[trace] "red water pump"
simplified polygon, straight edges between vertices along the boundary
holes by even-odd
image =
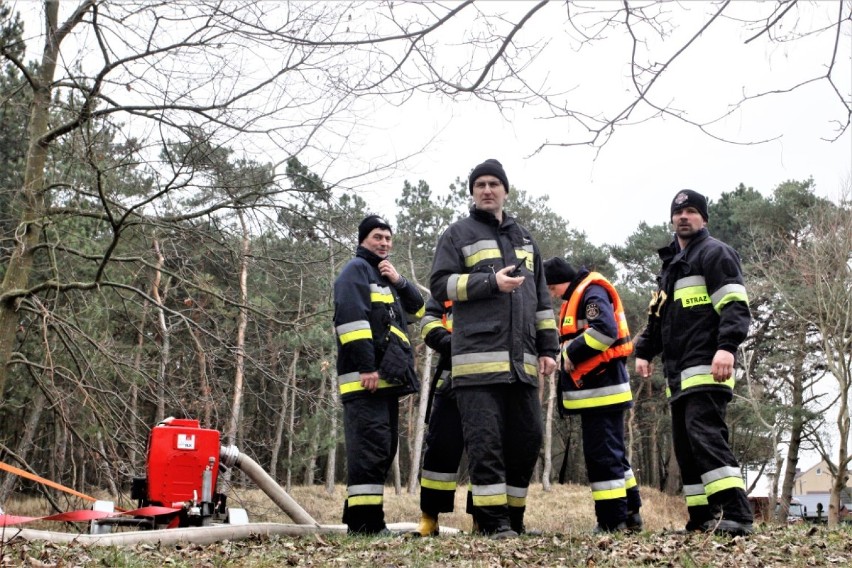
[[[140,506],[158,506],[178,508],[180,512],[168,521],[168,526],[205,526],[214,515],[224,515],[226,510],[226,497],[216,492],[219,468],[220,446],[220,433],[216,430],[201,428],[198,420],[168,418],[153,428],[149,438],[147,462],[147,478],[134,478],[130,497],[138,500]]]

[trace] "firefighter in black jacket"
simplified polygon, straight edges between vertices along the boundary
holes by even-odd
[[[399,274],[387,258],[392,246],[392,232],[389,224],[378,216],[370,215],[361,222],[358,229],[359,244],[354,258],[344,266],[334,283],[334,324],[338,347],[337,370],[339,391],[343,402],[347,465],[347,498],[344,508],[343,519],[350,534],[387,534],[383,508],[384,482],[396,451],[398,434],[398,397],[418,391],[419,384],[414,368],[413,354],[407,335],[407,318],[417,321],[423,314],[424,301],[416,287]]]
[[[474,168],[469,178],[469,187],[474,203],[470,216],[454,223],[442,234],[436,247],[430,282],[431,295],[439,302],[453,300],[452,369],[453,389],[461,416],[464,441],[469,460],[474,519],[479,530],[496,538],[514,537],[525,530],[523,521],[528,488],[543,436],[541,410],[538,394],[539,375],[549,375],[556,369],[555,356],[558,351],[556,325],[544,278],[540,253],[530,233],[502,211],[510,190],[506,174],[498,160],[487,160]]]
[[[442,512],[453,512],[458,473],[463,451],[461,419],[452,389],[451,362],[452,302],[446,301],[443,305],[430,297],[426,302],[426,313],[421,321],[421,336],[426,344],[440,355],[433,379],[430,395],[432,399],[425,444],[425,448],[420,480],[420,499],[421,519],[414,534],[422,536],[437,536],[439,532],[438,514]]]
[[[544,262],[546,281],[552,296],[564,300],[557,323],[560,333],[561,355],[560,376],[561,412],[572,415],[579,414],[581,418],[584,457],[597,519],[596,532],[632,531],[641,529],[643,522],[640,514],[641,500],[638,486],[627,457],[624,439],[624,412],[632,406],[632,396],[625,361],[632,351],[632,344],[621,300],[613,285],[600,274],[581,267],[578,272],[563,258],[551,258]]]
[[[747,335],[750,323],[750,311],[738,254],[728,245],[710,236],[706,226],[708,218],[706,197],[692,190],[681,190],[673,199],[670,210],[675,239],[670,245],[659,250],[663,265],[649,309],[648,325],[635,342],[636,371],[643,378],[651,377],[653,357],[661,353],[671,410],[673,445],[682,476],[689,517],[686,529],[738,535],[751,534],[753,517],[738,463],[730,448],[725,418],[727,406],[733,395],[735,352]]]

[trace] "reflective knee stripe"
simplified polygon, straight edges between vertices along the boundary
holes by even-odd
[[[724,490],[734,488],[745,489],[745,485],[738,468],[729,466],[725,466],[705,473],[701,477],[705,488],[705,492],[708,496]]]
[[[421,487],[437,490],[448,491],[455,491],[457,484],[457,473],[445,473],[423,470],[421,476]]]
[[[684,485],[683,489],[686,502],[688,507],[708,505],[707,495],[705,493],[705,486],[702,484],[696,484],[692,485]]]
[[[711,365],[699,365],[684,369],[680,374],[681,391],[685,391],[690,388],[709,385],[724,386],[733,389],[735,382],[734,378],[732,377],[725,381],[720,383],[715,381],[711,373]]]
[[[526,497],[528,492],[528,488],[507,485],[507,502],[509,506],[516,507],[525,507],[526,503]]]
[[[591,489],[594,501],[598,501],[625,498],[627,494],[625,479],[616,479],[607,481],[595,482],[590,484]]]
[[[573,410],[614,405],[631,401],[632,397],[629,382],[624,382],[626,383],[593,389],[588,389],[572,391],[563,391],[562,396],[562,404],[565,409]]]
[[[474,506],[491,506],[506,505],[508,502],[506,484],[504,483],[488,485],[471,485],[472,498]]]
[[[372,333],[369,321],[365,320],[358,320],[337,326],[335,329],[341,344],[346,344],[352,341],[365,339],[372,340]]]
[[[356,371],[356,372],[347,373],[343,375],[339,375],[337,379],[340,394],[348,394],[354,392],[367,390],[360,384],[360,373]],[[398,386],[390,383],[380,378],[379,380],[378,389],[388,388]]]
[[[374,484],[351,485],[347,487],[348,500],[347,498],[348,506],[371,505],[383,505],[383,485]]]
[[[637,482],[634,473],[632,469],[625,470],[625,483],[626,489],[630,489],[637,486]]]
[[[710,297],[715,311],[719,314],[723,307],[732,302],[738,301],[743,302],[748,305],[749,302],[745,286],[738,284],[728,284],[720,288]]]

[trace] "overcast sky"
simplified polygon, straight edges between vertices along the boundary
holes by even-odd
[[[383,129],[374,139],[381,152],[402,155],[435,136],[428,150],[407,162],[397,175],[373,185],[367,195],[371,205],[392,217],[393,206],[387,195],[398,196],[403,181],[425,180],[434,191],[444,191],[448,184],[486,158],[497,158],[504,164],[510,183],[534,195],[548,195],[552,206],[595,244],[622,244],[642,220],[651,224],[667,222],[670,201],[680,188],[692,188],[715,200],[742,182],[768,196],[781,181],[814,178],[818,194],[836,199],[852,174],[852,133],[848,129],[837,142],[824,141],[837,135],[835,120],[847,120],[845,107],[825,80],[788,94],[754,101],[713,128],[715,134],[741,142],[778,138],[765,144],[741,145],[720,142],[675,119],[655,119],[642,124],[621,127],[599,153],[588,147],[550,147],[531,155],[543,142],[566,140],[572,135],[564,122],[540,119],[545,110],[536,107],[513,111],[508,119],[485,103],[416,101],[400,110],[385,108],[374,119]],[[746,33],[737,22],[719,20],[670,70],[653,92],[657,103],[669,102],[699,120],[719,115],[744,92],[785,88],[822,72],[830,54],[831,34],[779,44],[758,39],[745,46]],[[626,73],[630,45],[615,37],[579,54],[554,42],[539,68],[548,70],[549,79],[576,90],[572,96],[588,110],[613,111],[631,88]],[[847,100],[852,99],[852,33],[848,24],[843,31],[837,64],[842,79],[837,85]],[[554,19],[565,16],[555,2],[532,20],[530,32],[552,33]],[[821,2],[804,14],[813,19],[835,16],[836,2]],[[694,34],[696,23],[684,21],[683,34]]]

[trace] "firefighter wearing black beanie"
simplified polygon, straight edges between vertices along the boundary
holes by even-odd
[[[469,177],[469,191],[472,196],[473,192],[473,189],[476,179],[485,175],[492,175],[498,178],[503,185],[507,194],[509,191],[509,185],[506,173],[501,163],[495,159],[488,159],[474,168]]]

